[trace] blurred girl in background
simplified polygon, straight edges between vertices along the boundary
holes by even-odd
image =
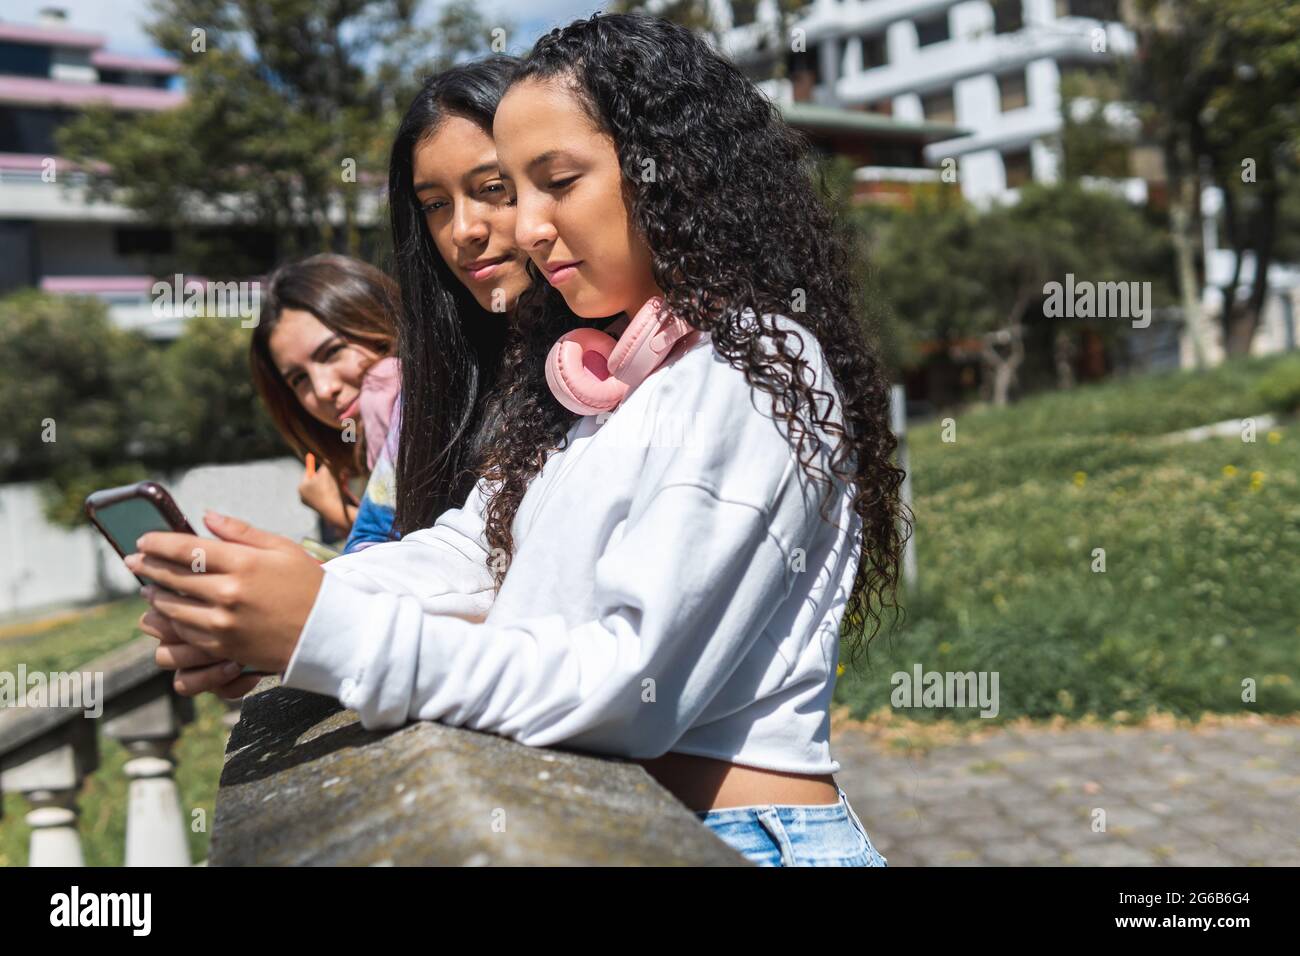
[[[380,270],[361,261],[336,254],[322,254],[278,267],[265,282],[260,320],[252,338],[250,358],[254,382],[271,419],[294,453],[307,464],[299,490],[301,499],[344,537],[350,535],[362,501],[360,495],[387,442],[400,385],[395,323],[400,301],[396,284]],[[392,522],[391,491],[384,495],[376,484],[374,500],[366,505],[362,541],[388,540]]]

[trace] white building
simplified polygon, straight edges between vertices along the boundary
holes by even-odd
[[[948,123],[970,134],[927,146],[926,159],[941,169],[953,169],[966,197],[976,200],[999,196],[1027,181],[1053,181],[1059,163],[1052,143],[1061,130],[1061,78],[1070,71],[1102,68],[1135,50],[1135,37],[1118,21],[1117,0],[812,0],[791,26],[797,39],[806,46],[811,89],[803,91],[794,63],[790,80],[770,84],[776,98],[808,96],[813,102],[889,115],[904,122]],[[724,40],[727,49],[739,59],[758,57],[756,37],[777,18],[773,0],[761,0],[756,4],[730,4],[742,11]]]

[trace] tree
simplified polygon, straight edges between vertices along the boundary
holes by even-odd
[[[266,265],[247,248],[192,228],[196,222],[244,225],[274,234],[282,256],[330,250],[359,255],[362,191],[378,195],[385,177],[392,130],[425,73],[440,70],[462,57],[486,51],[492,39],[471,0],[459,0],[442,9],[431,29],[417,25],[419,0],[154,0],[151,34],[159,46],[180,59],[187,97],[186,105],[170,111],[125,115],[94,109],[61,129],[58,148],[88,171],[94,196],[115,198],[138,210],[146,221],[173,227],[178,237],[178,263],[220,277],[254,274]]]
[[[14,413],[14,426],[0,435],[0,481],[18,481],[53,478],[59,487],[78,486],[88,476],[100,476],[106,485],[140,479],[144,475],[129,446],[134,415],[143,402],[147,383],[156,378],[157,358],[155,351],[140,347],[139,337],[120,330],[109,321],[105,304],[94,298],[58,297],[25,290],[0,299],[0,405]],[[57,516],[66,520],[76,515],[76,505],[71,508],[53,508]]]
[[[250,379],[248,361],[250,331],[234,320],[199,316],[190,320],[179,338],[166,346],[117,327],[108,318],[106,306],[99,299],[58,296],[27,290],[0,299],[0,405],[15,412],[15,426],[0,435],[0,482],[39,480],[46,482],[47,513],[52,519],[71,526],[81,520],[81,504],[88,492],[179,468],[208,463],[254,460],[286,454],[285,446],[262,409]]]
[[[1276,256],[1283,199],[1300,171],[1300,112],[1296,108],[1296,92],[1300,87],[1300,4],[1279,0],[1133,0],[1127,18],[1139,38],[1139,56],[1128,72],[1127,97],[1136,104],[1151,136],[1162,146],[1170,189],[1170,222],[1179,265],[1179,280],[1185,309],[1194,308],[1192,285],[1200,287],[1195,265],[1200,220],[1199,195],[1204,176],[1208,175],[1224,194],[1223,232],[1235,255],[1235,271],[1222,290],[1224,305],[1220,318],[1227,353],[1246,354],[1260,322],[1268,288],[1268,271]],[[1238,301],[1242,262],[1251,253],[1257,267],[1245,302]]]
[[[1166,285],[1160,274],[1166,251],[1154,226],[1123,199],[1070,182],[1052,186],[1030,184],[1021,189],[1018,203],[980,209],[953,196],[919,202],[913,210],[898,210],[866,223],[878,288],[897,316],[896,322],[913,354],[920,342],[980,339],[991,400],[999,406],[1008,402],[1025,358],[1026,323],[1045,320],[1042,311],[1048,283],[1063,281],[1068,272],[1089,282],[1149,281],[1164,296]],[[1092,324],[1109,337],[1122,334],[1115,320],[1058,320],[1058,332],[1073,325]]]

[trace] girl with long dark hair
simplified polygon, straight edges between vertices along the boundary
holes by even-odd
[[[638,760],[722,838],[762,865],[885,865],[833,776],[829,713],[843,628],[854,651],[874,635],[896,588],[902,531],[885,376],[862,329],[850,247],[812,183],[805,142],[786,127],[774,106],[697,35],[652,17],[614,15],[582,20],[543,38],[518,69],[493,121],[498,154],[517,203],[515,238],[545,282],[523,296],[502,374],[502,421],[485,448],[482,474],[465,503],[399,543],[311,568],[277,538],[223,518],[213,528],[233,550],[208,559],[223,580],[202,589],[243,598],[237,607],[193,607],[154,590],[151,599],[189,644],[283,674],[283,684],[336,696],[371,728],[430,718],[507,735],[527,744],[569,746]],[[186,536],[146,535],[132,568],[165,584],[188,588]],[[276,573],[292,600],[257,593],[251,563]],[[214,678],[186,685],[189,693],[219,685]]]
[[[515,245],[513,231],[514,208],[499,175],[491,130],[494,113],[516,61],[512,56],[496,55],[444,71],[427,81],[406,112],[392,145],[389,178],[389,204],[394,250],[394,270],[402,291],[399,337],[403,384],[397,459],[396,531],[401,534],[428,527],[441,512],[463,504],[476,479],[475,463],[496,420],[489,396],[500,368],[509,315],[529,281],[525,256]]]
[[[390,154],[389,203],[395,270],[403,295],[398,323],[403,386],[400,403],[360,508],[347,551],[357,550],[429,525],[442,512],[463,502],[476,477],[474,463],[481,453],[483,439],[497,423],[490,397],[500,367],[508,315],[530,281],[513,238],[513,206],[500,179],[490,130],[493,116],[516,60],[499,54],[453,68],[427,79],[401,120]]]

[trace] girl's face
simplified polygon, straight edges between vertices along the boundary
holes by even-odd
[[[526,258],[514,242],[515,211],[500,174],[494,140],[474,122],[454,114],[445,118],[432,135],[418,143],[413,152],[413,187],[431,237],[447,265],[486,311],[508,312],[530,281],[525,270]]]
[[[312,417],[331,427],[341,429],[346,418],[356,422],[362,380],[365,373],[381,356],[366,346],[350,341],[321,323],[311,312],[286,307],[280,313],[279,318],[268,339],[271,357],[282,378],[292,390],[300,403]]]
[[[635,227],[626,204],[618,157],[611,137],[595,128],[577,99],[560,80],[527,80],[511,87],[498,106],[493,127],[502,174],[517,199],[515,235],[518,244],[563,296],[572,312],[583,318],[598,318],[624,313],[634,315],[651,296],[662,294],[653,281],[650,249]]]

